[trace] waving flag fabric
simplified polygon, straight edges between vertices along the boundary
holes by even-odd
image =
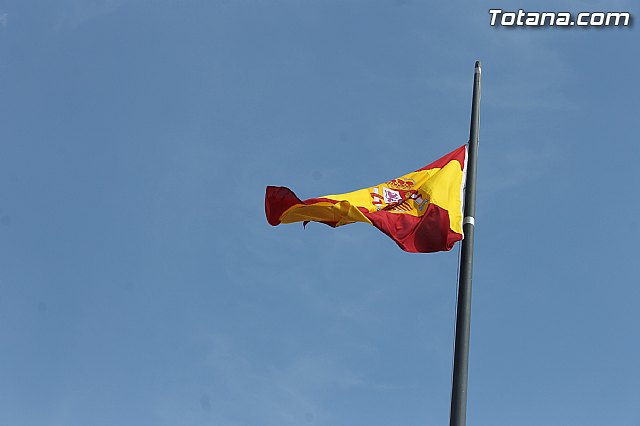
[[[466,173],[466,144],[421,169],[375,186],[347,193],[313,198],[302,201],[289,188],[272,186],[266,187],[265,209],[268,222],[274,226],[283,223],[316,221],[335,227],[357,222],[364,222],[374,226],[389,236],[404,250],[410,252],[433,252],[450,250],[456,241],[462,240],[462,203]]]

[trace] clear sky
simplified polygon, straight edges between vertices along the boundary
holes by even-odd
[[[474,60],[482,60],[483,73],[468,415],[468,425],[640,425],[640,345],[638,241],[640,232],[639,159],[640,41],[639,28],[491,28],[489,9],[548,11],[627,11],[640,18],[638,1],[481,1],[157,0],[0,0],[0,424],[14,426],[189,425],[254,426],[448,425],[458,246],[448,253],[408,254],[372,226],[356,224],[334,229],[316,224],[269,227],[264,214],[265,185],[285,185],[304,198],[360,189],[418,169],[468,141]]]

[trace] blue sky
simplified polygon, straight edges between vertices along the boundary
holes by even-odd
[[[489,8],[561,11],[628,11],[640,17],[637,1],[424,2],[415,0],[361,1],[230,1],[108,0],[0,1],[0,6],[0,262],[0,425],[432,425],[448,423],[458,247],[447,253],[407,254],[374,228],[359,223],[334,230],[320,225],[269,227],[264,216],[264,186],[287,185],[303,198],[357,190],[422,167],[467,141],[474,60],[483,61],[483,76],[468,414],[468,425],[638,425],[640,392],[637,244],[640,212],[637,137],[640,57],[638,29],[491,29]]]

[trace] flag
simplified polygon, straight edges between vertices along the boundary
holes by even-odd
[[[418,170],[375,186],[347,193],[313,198],[302,201],[289,188],[273,186],[266,187],[265,210],[268,223],[275,226],[281,223],[307,222],[311,221],[323,223],[333,227],[359,222],[371,224],[394,240],[400,248],[408,252],[425,252],[449,251],[455,243],[463,238],[462,227],[462,204],[466,174],[467,145],[463,145],[445,156]]]

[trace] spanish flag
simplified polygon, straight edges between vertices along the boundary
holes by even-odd
[[[265,208],[268,223],[274,226],[284,223],[316,221],[335,227],[357,222],[363,222],[373,225],[391,238],[405,251],[423,253],[450,250],[456,242],[462,239],[462,209],[466,170],[467,146],[463,145],[450,153],[421,169],[375,186],[347,193],[313,198],[302,201],[289,188],[270,186],[266,187]]]

